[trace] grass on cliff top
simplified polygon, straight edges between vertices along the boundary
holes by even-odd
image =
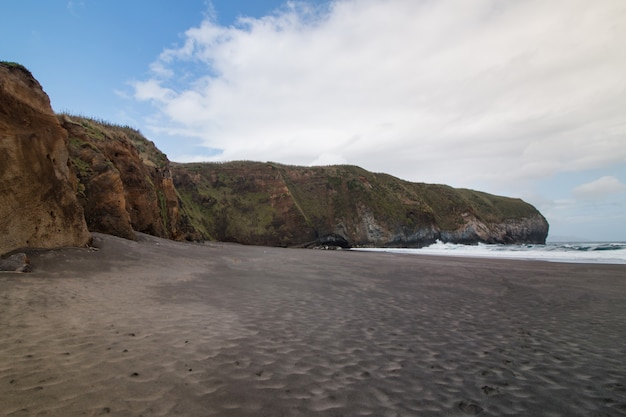
[[[235,162],[181,164],[186,169],[203,175],[211,175],[219,179],[218,183],[227,183],[237,180],[230,175],[240,177],[273,171],[281,175],[302,214],[310,221],[319,220],[329,214],[329,207],[335,213],[350,213],[359,205],[366,206],[378,218],[396,219],[402,222],[409,221],[407,215],[433,216],[439,225],[445,229],[453,229],[464,223],[463,215],[471,215],[488,222],[498,222],[505,219],[526,217],[537,213],[535,208],[519,199],[504,197],[467,189],[458,189],[445,185],[408,182],[384,173],[374,173],[353,165],[338,165],[303,167],[268,162],[234,161]],[[220,190],[227,195],[233,193],[241,195],[242,189],[227,187]]]
[[[64,116],[77,123],[81,124],[90,134],[94,138],[99,140],[114,139],[128,141],[135,147],[144,163],[147,165],[152,165],[159,168],[165,167],[169,162],[166,155],[158,149],[154,143],[146,138],[139,130],[127,125],[116,124],[101,119],[97,119],[79,115],[71,114],[67,112],[62,112],[58,116]]]
[[[370,172],[357,166],[345,165],[305,167],[266,162],[234,161],[235,162],[172,163],[177,188],[185,210],[194,226],[218,240],[236,239],[242,243],[275,244],[277,236],[285,236],[290,233],[289,226],[280,221],[276,207],[283,209],[291,204],[290,210],[297,210],[301,216],[303,223],[321,236],[332,233],[341,225],[347,230],[355,230],[365,222],[372,220],[376,224],[409,233],[424,226],[435,225],[442,230],[453,231],[466,224],[468,218],[476,218],[487,223],[498,223],[506,220],[536,215],[536,209],[521,200],[465,189],[458,189],[445,185],[408,182],[387,174]],[[288,235],[284,243],[288,245],[292,243]]]
[[[253,177],[257,176],[267,169],[266,164],[249,162],[231,164],[209,163],[172,164],[176,167],[181,167],[192,175],[199,175],[191,182],[178,183],[176,187],[184,207],[193,225],[198,229],[220,240],[227,240],[234,236],[246,239],[264,239],[264,236],[275,235],[273,224],[276,215],[276,211],[270,203],[270,191],[259,186]]]
[[[24,66],[23,65],[16,62],[8,61],[0,61],[0,65],[4,66],[8,68],[13,68],[18,69],[24,72],[29,76],[34,78],[30,70],[29,70]]]

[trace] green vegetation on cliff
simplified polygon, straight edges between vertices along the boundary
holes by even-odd
[[[138,130],[130,126],[111,123],[107,121],[66,113],[59,114],[60,119],[66,118],[82,126],[91,140],[98,140],[102,141],[109,140],[115,140],[129,142],[134,146],[143,162],[147,165],[159,168],[164,168],[169,162],[165,154],[159,150],[153,142],[149,140]]]
[[[12,68],[17,69],[25,73],[30,77],[34,79],[34,78],[30,70],[21,64],[17,63],[18,62],[6,61],[0,61],[0,65],[4,66],[8,68]]]
[[[297,167],[273,163],[239,161],[227,163],[174,164],[173,171],[175,185],[182,200],[182,207],[193,225],[205,235],[220,240],[229,240],[253,244],[298,245],[310,243],[338,242],[342,245],[418,246],[430,243],[437,239],[462,241],[468,243],[481,241],[509,243],[521,241],[541,242],[547,233],[547,223],[534,207],[518,199],[513,199],[465,189],[455,189],[449,186],[407,182],[389,175],[373,173],[356,166]]]
[[[466,243],[487,242],[491,243],[544,242],[547,234],[547,222],[534,207],[520,200],[442,185],[407,182],[387,174],[375,173],[350,165],[303,167],[267,162],[238,161],[225,163],[173,163],[136,129],[78,116],[60,115],[59,119],[69,133],[70,158],[78,179],[75,189],[85,211],[88,224],[95,230],[130,237],[132,229],[160,236],[180,239],[233,241],[248,244],[290,246],[324,245],[347,246],[421,246],[440,240]]]
[[[225,241],[233,241],[266,245],[291,245],[300,243],[300,232],[294,234],[291,228],[295,208],[291,207],[292,200],[283,182],[276,180],[281,176],[271,165],[255,162],[236,162],[227,164],[211,164],[207,163],[189,164],[172,164],[174,183],[181,200],[181,210],[196,230],[205,237]],[[301,226],[307,226],[301,222],[295,222]]]
[[[67,130],[70,161],[77,178],[75,189],[84,211],[90,230],[108,233],[128,238],[134,238],[134,230],[168,238],[179,238],[178,223],[178,199],[172,184],[167,157],[137,130],[127,126],[117,125],[85,117],[66,114],[59,114],[58,118],[63,127]]]

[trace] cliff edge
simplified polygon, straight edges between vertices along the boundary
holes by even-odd
[[[0,254],[24,247],[48,248],[66,246],[86,246],[91,238],[83,214],[83,210],[76,198],[68,165],[67,133],[60,125],[51,107],[49,99],[38,82],[27,69],[17,64],[0,62]]]
[[[120,126],[84,117],[64,114],[58,116],[60,123],[69,133],[70,168],[77,179],[77,196],[84,210],[89,230],[131,239],[135,239],[135,231],[170,239],[180,239],[178,198],[171,176],[169,162],[165,155],[161,152],[137,130],[127,126]]]

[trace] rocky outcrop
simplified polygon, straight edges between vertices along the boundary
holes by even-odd
[[[439,239],[445,242],[467,243],[471,244],[476,242],[509,244],[520,243],[545,243],[548,232],[548,225],[546,220],[540,213],[521,218],[512,218],[504,219],[499,222],[490,222],[486,223],[475,217],[469,218],[466,223],[462,228],[452,231],[441,231]]]
[[[20,65],[4,63],[0,65],[0,190],[0,254],[22,247],[85,246],[91,237],[87,229],[135,240],[135,231],[172,239],[233,241],[248,244],[280,246],[385,246],[420,247],[437,241],[464,243],[544,243],[548,232],[547,221],[534,207],[520,200],[440,185],[407,182],[389,175],[372,173],[354,166],[299,167],[270,163],[250,162],[174,164],[136,129],[77,116],[53,114],[48,98],[32,75]]]
[[[91,231],[110,234],[130,239],[135,239],[135,231],[166,238],[175,239],[180,238],[179,225],[179,208],[177,196],[170,173],[169,162],[165,156],[136,130],[126,126],[118,126],[78,116],[58,115],[62,126],[69,132],[69,147],[71,167],[78,180],[76,190],[78,198],[84,209],[86,221]]]
[[[24,247],[48,248],[66,246],[86,246],[91,238],[85,222],[82,209],[75,196],[68,166],[67,132],[61,127],[51,108],[49,98],[32,74],[20,65],[0,62],[0,254]]]
[[[4,258],[5,259],[0,258],[0,272],[31,272],[30,260],[25,253],[16,253]]]
[[[188,240],[206,239],[237,242],[249,244],[280,246],[294,246],[316,240],[315,228],[297,206],[296,201],[283,177],[282,171],[271,164],[251,162],[242,163],[212,164],[172,164],[172,173],[175,186],[179,194],[185,235]]]
[[[437,241],[471,244],[480,242],[489,243],[545,243],[548,231],[548,222],[534,207],[518,199],[514,199],[440,185],[407,182],[385,174],[375,174],[354,166],[298,167],[269,163],[247,162],[233,162],[220,164],[173,164],[172,169],[175,185],[181,197],[181,209],[187,228],[183,232],[192,234],[191,239],[199,237],[253,244],[291,246],[339,246],[420,247]]]

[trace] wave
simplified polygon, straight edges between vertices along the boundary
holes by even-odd
[[[582,243],[578,244],[561,244],[561,247],[565,250],[590,251],[601,251],[626,250],[626,243]]]
[[[481,257],[511,259],[540,260],[558,262],[626,264],[626,242],[570,242],[548,243],[544,245],[534,244],[512,245],[490,244],[466,245],[438,241],[431,245],[420,249],[396,248],[378,248],[356,249],[354,250],[380,251],[397,253],[473,257]]]

